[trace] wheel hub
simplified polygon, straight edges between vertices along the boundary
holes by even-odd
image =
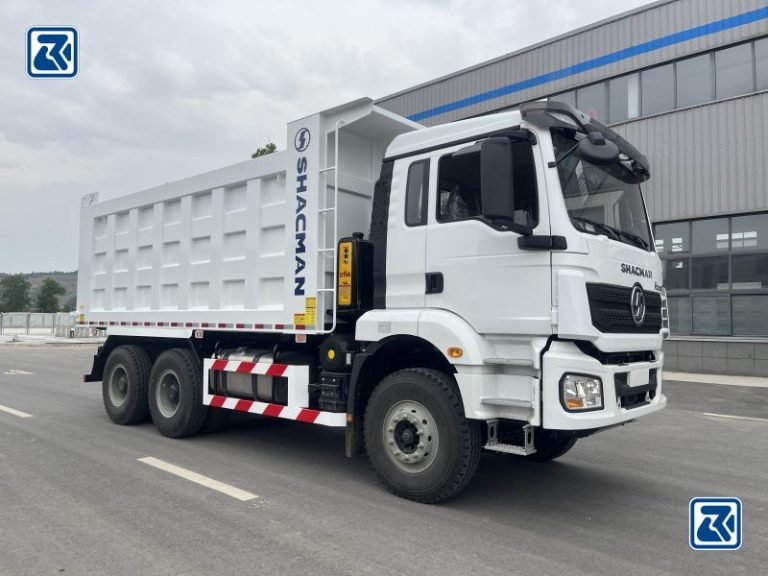
[[[439,443],[436,425],[432,416],[428,409],[418,402],[406,400],[396,403],[388,412],[384,420],[383,437],[388,454],[394,463],[399,467],[410,472],[419,472],[425,470],[433,463],[438,451]]]
[[[129,384],[127,374],[124,367],[121,365],[116,365],[109,376],[109,380],[108,391],[109,399],[112,405],[118,407],[122,406],[127,400]]]
[[[157,406],[161,414],[166,418],[170,418],[174,416],[178,410],[180,402],[180,385],[175,373],[169,370],[165,372],[160,376],[156,390],[155,398]]]

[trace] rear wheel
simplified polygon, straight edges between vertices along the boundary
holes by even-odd
[[[154,423],[162,435],[173,438],[181,438],[196,434],[204,424],[208,413],[207,406],[202,404],[202,375],[198,360],[188,349],[176,348],[164,352],[158,357],[152,368],[149,381],[149,409]]]
[[[572,449],[578,439],[573,435],[551,430],[542,430],[536,432],[534,441],[536,452],[524,458],[527,460],[538,462],[549,462],[562,456]]]
[[[147,419],[149,415],[147,393],[151,363],[147,354],[142,348],[131,345],[125,345],[115,348],[110,354],[104,367],[104,377],[102,385],[103,400],[106,412],[112,421],[117,424],[124,425],[136,424]]]
[[[425,503],[437,503],[458,493],[467,485],[476,472],[481,450],[480,425],[465,418],[461,399],[454,380],[440,371],[425,369],[405,369],[392,374],[384,379],[375,389],[367,405],[365,420],[365,440],[367,453],[372,466],[389,490],[399,496]]]

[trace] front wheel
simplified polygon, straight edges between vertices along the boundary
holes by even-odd
[[[367,405],[365,419],[365,443],[370,462],[380,479],[396,495],[423,503],[436,503],[451,497],[465,488],[476,472],[481,451],[481,434],[479,424],[465,419],[462,402],[454,379],[436,370],[416,368],[398,371],[386,377],[375,389]]]

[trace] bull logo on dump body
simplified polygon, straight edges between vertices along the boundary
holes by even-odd
[[[304,152],[309,146],[311,137],[309,129],[305,128],[301,128],[296,134],[294,143],[295,149],[299,152]]]

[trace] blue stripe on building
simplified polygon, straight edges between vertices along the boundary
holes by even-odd
[[[670,46],[763,20],[768,19],[768,6],[759,9],[694,27],[591,59],[554,71],[438,106],[407,116],[414,121],[418,121],[501,97],[611,64]]]

